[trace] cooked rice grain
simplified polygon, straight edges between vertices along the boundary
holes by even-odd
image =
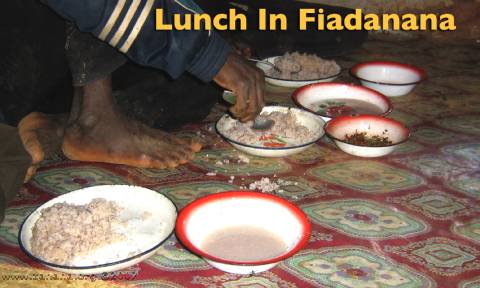
[[[118,217],[122,209],[115,202],[106,200],[102,198],[97,198],[85,205],[76,205],[64,203],[57,203],[52,206],[41,211],[41,216],[35,224],[32,231],[31,246],[33,255],[52,263],[64,265],[71,265],[75,257],[84,255],[96,249],[121,240],[126,239],[124,235],[113,232],[112,225],[118,223]]]
[[[312,139],[312,132],[306,127],[300,124],[295,116],[294,112],[290,111],[286,112],[274,111],[269,113],[264,111],[261,115],[266,118],[274,120],[275,124],[267,131],[255,130],[251,130],[252,122],[242,123],[238,121],[227,130],[225,131],[225,135],[229,138],[244,144],[255,145],[261,145],[259,139],[263,135],[275,134],[288,139],[287,146],[302,144]]]
[[[288,80],[312,80],[326,78],[338,74],[342,68],[333,60],[326,60],[312,54],[302,54],[298,52],[294,52],[292,53],[287,53],[275,59],[274,64],[280,71],[273,68],[273,67],[266,72],[266,76]]]

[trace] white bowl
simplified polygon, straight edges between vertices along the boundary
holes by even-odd
[[[349,101],[361,101],[368,105],[370,110],[375,111],[367,114],[381,115],[384,116],[392,111],[392,106],[389,99],[376,91],[360,86],[352,84],[336,83],[318,83],[305,86],[295,90],[292,95],[292,99],[296,105],[306,110],[321,116],[323,120],[327,122],[331,120],[335,116],[329,115],[324,111],[319,111],[318,107],[319,103],[325,103],[325,101],[343,101],[345,106],[349,107]],[[368,113],[357,113],[355,114],[366,114]]]
[[[325,128],[326,134],[331,138],[332,138],[339,149],[351,155],[362,157],[378,157],[386,155],[394,151],[395,148],[400,144],[408,140],[409,136],[409,129],[407,128],[401,123],[395,120],[373,115],[359,115],[357,116],[344,116],[338,117],[328,122]],[[368,136],[381,135],[388,138],[393,143],[390,145],[376,147],[362,146],[350,144],[345,141],[345,135],[351,135],[357,132],[366,132]]]
[[[299,145],[282,147],[269,147],[257,146],[239,142],[228,137],[225,132],[233,126],[238,120],[232,118],[227,114],[223,115],[216,123],[216,130],[224,139],[237,149],[244,152],[255,156],[266,157],[283,157],[292,155],[303,151],[311,146],[320,139],[324,135],[324,131],[323,127],[325,123],[321,118],[312,113],[296,108],[276,106],[267,106],[263,108],[262,112],[269,112],[278,111],[286,113],[290,110],[294,112],[298,122],[306,127],[311,131],[314,131],[312,138]]]
[[[288,88],[296,88],[310,84],[324,82],[332,82],[342,73],[341,69],[337,74],[322,78],[309,80],[291,80],[272,77],[265,75],[265,82],[273,85]],[[262,70],[263,70],[265,74],[272,68],[272,66],[261,62],[257,62],[256,66]],[[275,59],[282,56],[275,56],[271,57],[261,60],[267,62],[274,63]]]
[[[351,68],[350,72],[352,76],[360,80],[361,84],[366,87],[373,89],[389,97],[396,97],[405,95],[411,92],[415,87],[419,83],[426,79],[426,74],[424,70],[411,65],[389,61],[374,61],[368,62],[360,63]]]
[[[272,268],[281,261],[290,257],[296,253],[307,244],[310,236],[311,226],[306,215],[297,207],[291,203],[279,197],[269,194],[250,191],[230,191],[210,195],[196,200],[182,209],[177,220],[176,231],[177,237],[189,250],[198,255],[214,267],[226,272],[238,274],[245,274],[258,273]],[[279,255],[269,259],[263,259],[255,261],[237,261],[229,259],[223,259],[205,252],[202,247],[202,243],[209,235],[225,228],[237,227],[251,226],[267,230],[283,242],[286,248],[284,252]]]
[[[96,274],[120,270],[145,260],[156,252],[161,245],[173,232],[177,214],[177,210],[174,204],[167,198],[158,192],[138,186],[118,185],[100,185],[77,190],[57,197],[45,203],[32,212],[22,223],[18,237],[21,249],[29,256],[39,262],[55,270],[67,273],[78,274]],[[45,261],[32,253],[30,241],[32,236],[32,230],[36,222],[40,218],[42,210],[55,204],[65,202],[69,204],[82,205],[87,204],[95,198],[102,198],[114,202],[121,207],[125,208],[119,216],[123,219],[129,219],[126,228],[127,240],[120,243],[109,245],[89,255],[83,260],[75,260],[73,265],[62,265]],[[144,212],[148,212],[152,215],[146,219],[143,218]],[[132,257],[131,253],[135,253]]]

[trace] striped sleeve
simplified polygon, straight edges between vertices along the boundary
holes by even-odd
[[[117,49],[139,64],[164,70],[175,78],[187,70],[203,81],[210,81],[216,75],[223,65],[230,51],[229,45],[216,33],[209,31],[155,31],[155,9],[160,8],[164,10],[164,23],[173,23],[173,14],[181,14],[202,13],[201,9],[192,0],[55,0],[44,0],[44,2],[64,17],[74,22],[81,31],[89,32]]]

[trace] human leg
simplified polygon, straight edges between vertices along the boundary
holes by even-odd
[[[72,77],[81,101],[74,101],[78,106],[71,109],[77,113],[70,118],[70,124],[67,126],[63,140],[62,148],[65,155],[72,160],[103,162],[149,168],[161,168],[174,167],[187,162],[201,149],[201,144],[194,141],[180,139],[168,133],[148,127],[136,120],[125,116],[116,105],[112,93],[111,73],[125,62],[125,58],[115,50],[85,33],[69,28],[67,48],[67,54],[72,72]]]
[[[24,181],[25,176],[32,161],[32,159],[28,152],[23,147],[22,142],[19,136],[17,129],[14,127],[3,124],[0,123],[0,139],[2,139],[2,145],[0,145],[0,223],[2,222],[4,215],[6,206],[14,199]]]

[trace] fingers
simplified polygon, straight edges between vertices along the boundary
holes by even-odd
[[[238,55],[231,54],[224,66],[217,75],[214,80],[221,86],[231,91],[237,95],[236,104],[230,108],[230,112],[241,121],[244,122],[254,119],[260,112],[264,105],[264,76],[262,71]]]
[[[260,113],[264,106],[264,74],[258,71],[254,71],[257,72],[253,74],[254,77],[252,78],[253,82],[251,93],[249,95],[247,111],[247,116],[241,120],[245,122],[250,120],[254,120]]]
[[[250,87],[249,93],[249,97],[247,101],[247,108],[245,112],[246,116],[240,119],[242,122],[246,122],[252,120],[254,120],[257,115],[258,115],[260,111],[258,110],[259,106],[257,94],[258,91],[257,86],[258,86],[256,81],[254,81],[254,82]]]
[[[235,105],[230,109],[234,117],[235,117],[241,121],[249,121],[247,120],[251,114],[250,107],[252,104],[250,99],[252,94],[251,89],[252,84],[243,82],[238,90],[233,92],[237,95],[237,100]]]
[[[257,72],[256,78],[257,76],[256,94],[258,106],[257,109],[257,113],[260,113],[265,105],[265,80],[264,73],[262,72],[258,73]]]

